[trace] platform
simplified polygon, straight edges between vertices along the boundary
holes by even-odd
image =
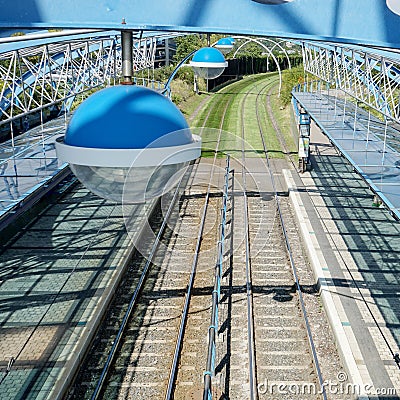
[[[400,140],[399,142],[400,132],[391,125],[387,126],[381,121],[360,108],[356,110],[353,103],[345,102],[332,91],[327,90],[316,93],[296,91],[292,92],[293,96],[310,115],[315,122],[339,150],[350,162],[375,193],[379,196],[396,218],[400,219]]]
[[[400,391],[400,374],[392,353],[398,352],[400,344],[399,272],[400,242],[400,223],[392,218],[386,209],[373,206],[373,194],[366,183],[330,143],[314,124],[311,135],[312,170],[299,176],[291,171],[285,171],[294,211],[298,220],[302,238],[320,288],[320,295],[330,322],[341,357],[347,371],[347,376],[343,383],[353,383],[357,389],[358,399],[398,399]]]

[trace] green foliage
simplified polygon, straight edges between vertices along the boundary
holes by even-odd
[[[8,69],[11,63],[11,60],[9,59],[3,59],[1,60],[0,61],[0,66],[5,67],[3,68]]]
[[[26,34],[23,32],[15,32],[9,36],[13,37],[23,36]]]
[[[280,98],[283,106],[290,104],[291,100],[291,94],[293,87],[299,84],[304,82],[304,78],[305,78],[303,66],[301,66],[290,69],[283,71],[283,78],[282,89]]]
[[[256,43],[252,42],[250,42],[243,47],[242,47],[240,51],[237,53],[236,58],[254,57],[255,58],[261,57],[262,54],[264,50],[261,46]]]
[[[192,96],[194,95],[193,88],[193,86],[179,79],[172,81],[171,86],[171,98],[173,102],[177,105],[179,105],[183,102],[187,100]]]
[[[207,45],[206,37],[201,36],[197,34],[182,36],[175,39],[177,46],[176,53],[173,59],[177,62],[179,62],[185,58],[189,54],[193,51],[201,48]]]

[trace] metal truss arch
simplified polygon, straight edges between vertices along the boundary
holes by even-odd
[[[279,86],[278,95],[279,97],[281,92],[282,86],[282,73],[280,68],[279,63],[274,55],[270,49],[263,43],[260,40],[245,36],[233,36],[234,39],[244,39],[247,41],[243,43],[236,49],[236,50],[233,56],[233,58],[235,58],[238,52],[246,45],[251,42],[255,43],[267,51],[270,57],[271,56],[272,57],[277,67],[279,75]]]
[[[290,58],[286,50],[280,43],[284,42],[285,40],[278,41],[270,39],[271,38],[259,38],[260,41],[266,41],[273,44],[273,45],[270,49],[272,53],[275,48],[275,47],[279,47],[279,48],[285,55],[288,62],[288,66],[290,70],[291,68],[291,63]]]

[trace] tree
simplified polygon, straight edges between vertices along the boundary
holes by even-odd
[[[262,56],[262,52],[266,50],[263,47],[256,43],[252,42],[248,42],[245,46],[244,45],[236,55],[237,58],[248,58],[252,57],[254,58],[258,58]],[[239,47],[242,43],[238,43],[235,47]]]
[[[185,58],[189,54],[193,51],[197,50],[206,45],[206,39],[197,34],[182,36],[175,39],[177,46],[176,53],[174,58],[176,62],[179,62]]]

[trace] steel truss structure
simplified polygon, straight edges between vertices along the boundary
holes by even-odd
[[[116,32],[92,37],[76,39],[65,38],[61,41],[43,41],[42,45],[30,46],[28,42],[25,47],[7,51],[0,54],[0,126],[21,118],[29,114],[54,107],[69,111],[76,96],[96,87],[114,84],[120,76],[122,66],[120,33]],[[157,43],[174,35],[158,33],[144,38],[134,38],[133,45],[133,63],[135,71],[154,67]]]
[[[342,45],[302,42],[302,47],[304,70],[309,73],[328,83],[330,87],[340,89],[354,98],[381,113],[386,117],[400,122],[400,59],[396,59],[396,53],[391,54],[379,50],[369,51],[365,48],[353,47]]]

